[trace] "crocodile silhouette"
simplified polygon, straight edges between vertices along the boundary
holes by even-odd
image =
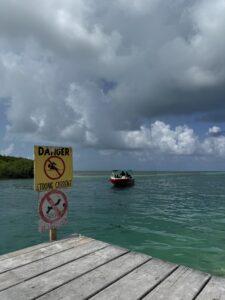
[[[53,208],[52,206],[48,206],[48,208],[46,212],[48,215],[49,213]],[[59,205],[59,204],[61,201],[60,197],[55,204],[55,206]],[[63,205],[64,207],[64,204]]]

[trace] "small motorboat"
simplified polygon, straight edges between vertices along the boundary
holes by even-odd
[[[113,170],[109,180],[115,187],[123,187],[130,186],[134,185],[135,181],[135,180],[131,174],[131,171],[115,170]]]

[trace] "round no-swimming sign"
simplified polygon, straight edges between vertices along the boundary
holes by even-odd
[[[56,156],[52,156],[48,158],[47,158],[44,164],[44,172],[47,177],[52,180],[60,179],[63,175],[65,171],[65,165],[64,160],[60,157]]]
[[[39,202],[39,209],[40,221],[52,226],[53,227],[57,227],[62,224],[66,216],[68,209],[68,204],[67,197],[65,193],[59,190],[51,190],[51,191],[44,193]]]

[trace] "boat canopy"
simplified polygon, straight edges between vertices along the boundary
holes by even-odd
[[[131,179],[132,175],[132,171],[130,170],[112,170],[112,176],[116,177],[120,177],[123,176],[130,177]]]

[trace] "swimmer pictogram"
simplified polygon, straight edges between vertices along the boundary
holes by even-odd
[[[48,158],[47,158],[44,164],[44,172],[47,177],[52,180],[60,179],[63,175],[65,171],[65,164],[62,158],[57,156],[52,156]]]

